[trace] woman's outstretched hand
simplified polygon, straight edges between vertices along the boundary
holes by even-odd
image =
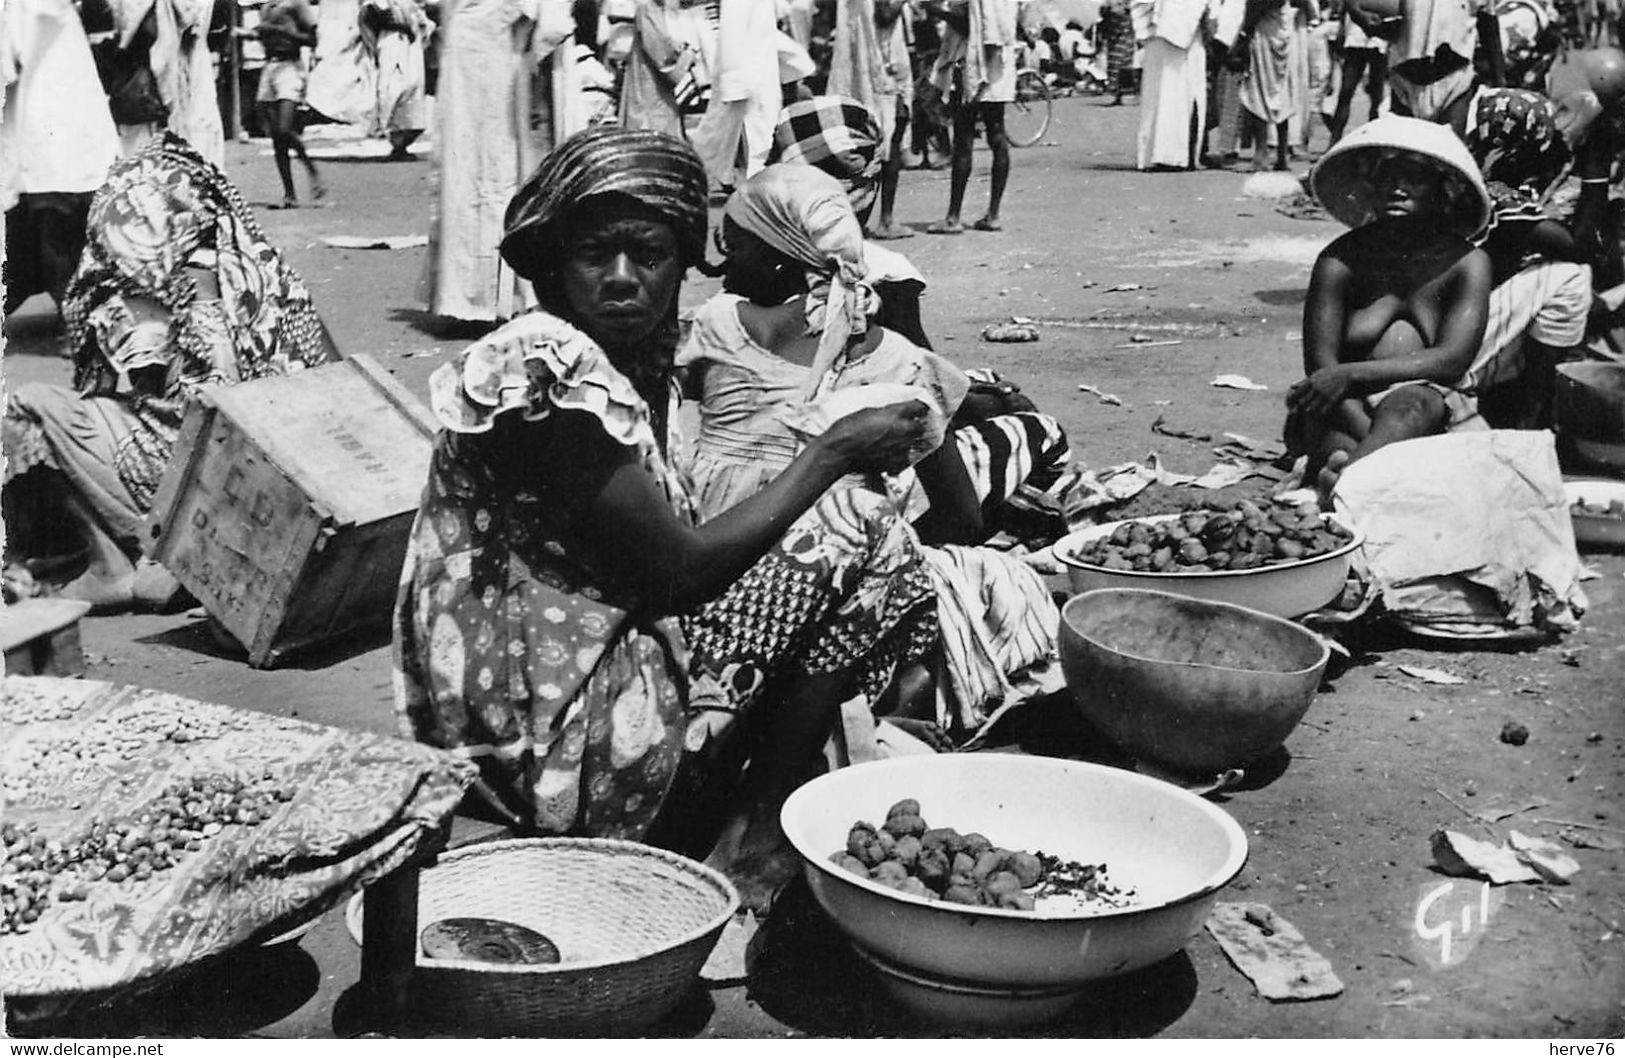
[[[820,441],[848,472],[898,472],[910,466],[910,457],[927,434],[929,422],[929,407],[921,401],[906,401],[900,403],[857,411],[838,420],[820,437]]]

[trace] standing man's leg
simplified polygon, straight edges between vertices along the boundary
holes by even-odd
[[[1335,144],[1343,135],[1351,113],[1352,99],[1369,69],[1369,57],[1372,53],[1370,49],[1360,48],[1343,48],[1341,61],[1342,75],[1334,113],[1328,123],[1331,143]]]
[[[977,105],[963,102],[951,102],[949,108],[953,131],[950,177],[950,197],[947,215],[944,219],[931,225],[927,231],[936,234],[958,234],[962,232],[961,211],[972,167],[972,154],[977,115]]]
[[[297,155],[308,173],[313,197],[320,201],[325,195],[325,188],[315,164],[309,157],[298,130],[297,102],[289,99],[278,99],[272,104],[271,131],[277,167],[283,184],[285,197],[284,208],[297,206],[297,198],[291,174],[290,150]]]
[[[1010,171],[1010,145],[1004,122],[1005,103],[980,103],[975,109],[979,111],[982,119],[988,144],[993,156],[990,198],[987,213],[973,225],[978,231],[999,231],[1002,227],[999,219],[1000,210]]]
[[[901,170],[903,166],[903,150],[910,122],[909,108],[898,95],[895,104],[897,114],[895,130],[890,142],[890,153],[881,168],[879,202],[879,226],[870,233],[872,238],[884,240],[910,237],[915,233],[895,222],[894,210]]]

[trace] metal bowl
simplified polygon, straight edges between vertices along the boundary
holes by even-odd
[[[1281,617],[1294,618],[1318,609],[1335,600],[1343,591],[1353,553],[1364,543],[1364,536],[1346,521],[1334,515],[1324,516],[1352,531],[1352,539],[1336,549],[1314,557],[1245,570],[1165,573],[1113,570],[1081,561],[1076,555],[1083,544],[1109,536],[1121,525],[1139,522],[1153,526],[1182,517],[1177,513],[1101,524],[1072,532],[1054,544],[1053,555],[1066,566],[1074,593],[1082,593],[1105,588],[1133,588],[1153,590],[1244,606]]]
[[[1067,683],[1083,716],[1136,758],[1174,773],[1207,776],[1254,761],[1280,746],[1301,720],[1312,701],[1331,652],[1321,638],[1289,620],[1234,605],[1139,589],[1106,589],[1075,596],[1062,608],[1059,647]]]
[[[1582,513],[1573,510],[1574,505],[1581,503],[1606,506],[1616,500],[1625,500],[1625,482],[1606,478],[1565,478],[1565,490],[1571,509],[1571,518],[1576,544],[1591,549],[1625,549],[1625,517]]]
[[[807,783],[788,799],[780,817],[785,832],[805,861],[805,873],[817,901],[855,946],[921,981],[982,994],[975,999],[1013,998],[1035,1014],[1053,1011],[1057,987],[1074,987],[1153,964],[1182,949],[1197,935],[1219,893],[1239,872],[1247,856],[1247,840],[1240,826],[1221,809],[1171,784],[1131,772],[1083,762],[1015,754],[971,753],[897,758],[841,769]],[[972,907],[904,894],[837,867],[828,858],[845,847],[848,830],[858,820],[881,823],[892,803],[916,798],[929,825],[981,833],[997,845],[1105,865],[1113,884],[1134,887],[1134,903],[1122,908],[1041,900],[1035,912]]]

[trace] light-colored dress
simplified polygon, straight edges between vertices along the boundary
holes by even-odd
[[[676,361],[679,368],[703,373],[700,429],[689,465],[701,522],[707,521],[760,491],[790,464],[805,442],[780,416],[784,408],[801,403],[801,391],[808,381],[810,368],[788,361],[757,344],[739,319],[738,308],[745,299],[722,292],[696,310],[693,325]],[[964,393],[964,376],[945,359],[920,349],[892,331],[883,331],[878,345],[864,357],[836,367],[831,388],[880,380],[920,386],[933,393]]]
[[[309,106],[332,119],[358,126],[368,135],[422,130],[425,126],[423,40],[428,28],[427,18],[411,0],[369,0],[357,6],[355,17],[338,31],[344,35],[344,44],[317,64],[309,80],[307,99]]]
[[[939,724],[963,738],[982,729],[998,710],[1063,687],[1055,656],[1059,614],[1041,579],[1025,564],[1001,552],[979,547],[918,547],[930,579],[941,633],[942,659],[937,676]],[[701,372],[701,427],[687,465],[702,523],[761,491],[799,451],[802,441],[780,416],[798,404],[810,369],[779,357],[755,342],[738,318],[739,296],[721,293],[701,307],[677,360],[678,367]],[[878,346],[864,357],[836,367],[831,388],[881,381],[917,385],[952,402],[951,412],[963,395],[964,376],[951,363],[886,330]],[[1023,435],[1043,416],[1006,416],[960,431],[954,437],[981,499],[988,500],[988,445],[1001,449],[1000,468],[1022,465],[1015,475],[1025,480],[1035,469],[1032,450],[1021,444],[1002,444],[1002,427]],[[896,508],[916,516],[925,506],[917,483]],[[1022,482],[997,482],[1007,496]]]
[[[698,60],[698,52],[673,35],[668,19],[667,4],[676,0],[639,0],[635,20],[635,39],[624,68],[619,109],[621,123],[629,128],[650,129],[685,138],[682,114],[675,97],[675,85]]]
[[[535,303],[530,287],[498,254],[506,206],[523,179],[531,173],[550,146],[546,133],[535,128],[533,120],[549,89],[538,65],[559,40],[538,30],[544,4],[519,0],[455,0],[447,6],[437,97],[439,183],[423,292],[431,314],[472,321],[495,321],[514,317]]]
[[[853,673],[858,690],[877,695],[898,667],[921,657],[938,642],[931,587],[912,533],[877,493],[839,489],[801,516],[774,547],[722,595],[684,615],[664,614],[643,583],[604,568],[591,528],[578,517],[589,497],[554,488],[544,497],[516,469],[529,460],[568,462],[572,452],[518,451],[526,426],[563,408],[590,416],[609,439],[633,451],[679,518],[692,519],[694,508],[683,477],[669,462],[649,407],[632,382],[586,336],[555,317],[537,311],[508,323],[438,371],[431,382],[431,403],[443,425],[406,560],[395,623],[396,697],[403,731],[423,741],[466,754],[482,765],[481,795],[520,826],[541,832],[642,839],[660,810],[684,751],[690,718],[699,709],[748,709],[772,680],[796,674]]]
[[[1299,81],[1292,71],[1297,57],[1294,22],[1295,9],[1285,0],[1270,8],[1257,24],[1250,41],[1248,66],[1241,85],[1240,98],[1242,106],[1254,116],[1273,126],[1290,120],[1298,114],[1300,100]]]

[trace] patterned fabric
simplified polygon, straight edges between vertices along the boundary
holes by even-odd
[[[1539,199],[1570,163],[1571,153],[1558,128],[1555,103],[1539,92],[1508,88],[1481,88],[1472,104],[1471,118],[1464,140],[1482,170],[1494,201],[1496,222],[1545,219]]]
[[[896,665],[921,655],[935,636],[934,616],[911,533],[877,498],[822,502],[798,520],[784,538],[722,597],[680,620],[659,612],[645,585],[602,567],[580,506],[589,498],[561,488],[541,493],[522,470],[536,461],[565,466],[572,454],[538,449],[537,424],[557,408],[590,413],[608,437],[632,450],[680,519],[693,520],[687,484],[668,462],[647,404],[598,347],[557,319],[538,312],[511,322],[438,371],[431,385],[435,409],[449,428],[441,433],[405,564],[395,623],[397,702],[403,730],[424,741],[476,758],[483,771],[480,794],[519,825],[542,832],[640,838],[650,827],[673,780],[693,708],[748,708],[774,677],[852,669],[866,688],[886,681]]]
[[[27,933],[0,936],[0,972],[11,1025],[28,1012],[59,1014],[84,994],[160,981],[168,971],[201,964],[256,937],[318,916],[353,892],[436,847],[474,772],[467,763],[410,742],[210,704],[152,690],[74,679],[12,676],[0,683],[0,775],[5,775],[6,823],[35,826],[46,841],[64,841],[93,822],[135,821],[169,785],[223,772],[252,782],[264,777],[281,791],[270,816],[256,826],[228,825],[147,881],[90,881],[84,900],[51,902]],[[93,765],[79,755],[88,746],[99,756]]]
[[[707,231],[707,187],[704,167],[695,151],[683,141],[665,133],[614,126],[593,126],[569,138],[545,158],[534,174],[520,186],[506,210],[501,256],[521,274],[533,274],[536,261],[549,259],[556,251],[556,223],[568,216],[573,207],[594,196],[615,193],[631,196],[669,218],[675,227],[686,265],[703,261]]]
[[[769,164],[781,162],[801,162],[817,167],[841,182],[845,188],[855,213],[862,213],[874,200],[877,193],[884,145],[881,126],[876,114],[863,104],[847,96],[825,95],[792,103],[780,112],[768,158]]]
[[[117,431],[118,470],[135,502],[133,510],[98,510],[110,524],[122,525],[143,513],[168,462],[188,403],[202,387],[285,374],[327,361],[335,352],[304,284],[266,239],[234,184],[179,137],[166,131],[115,165],[90,205],[86,246],[62,304],[70,350],[75,360],[74,390],[85,400],[113,402],[102,418],[123,423]],[[59,431],[40,417],[65,401],[35,401],[25,408],[14,399],[7,407],[7,453],[48,445],[59,470],[86,449],[62,444]],[[210,274],[219,290],[218,299],[201,297],[195,273]]]

